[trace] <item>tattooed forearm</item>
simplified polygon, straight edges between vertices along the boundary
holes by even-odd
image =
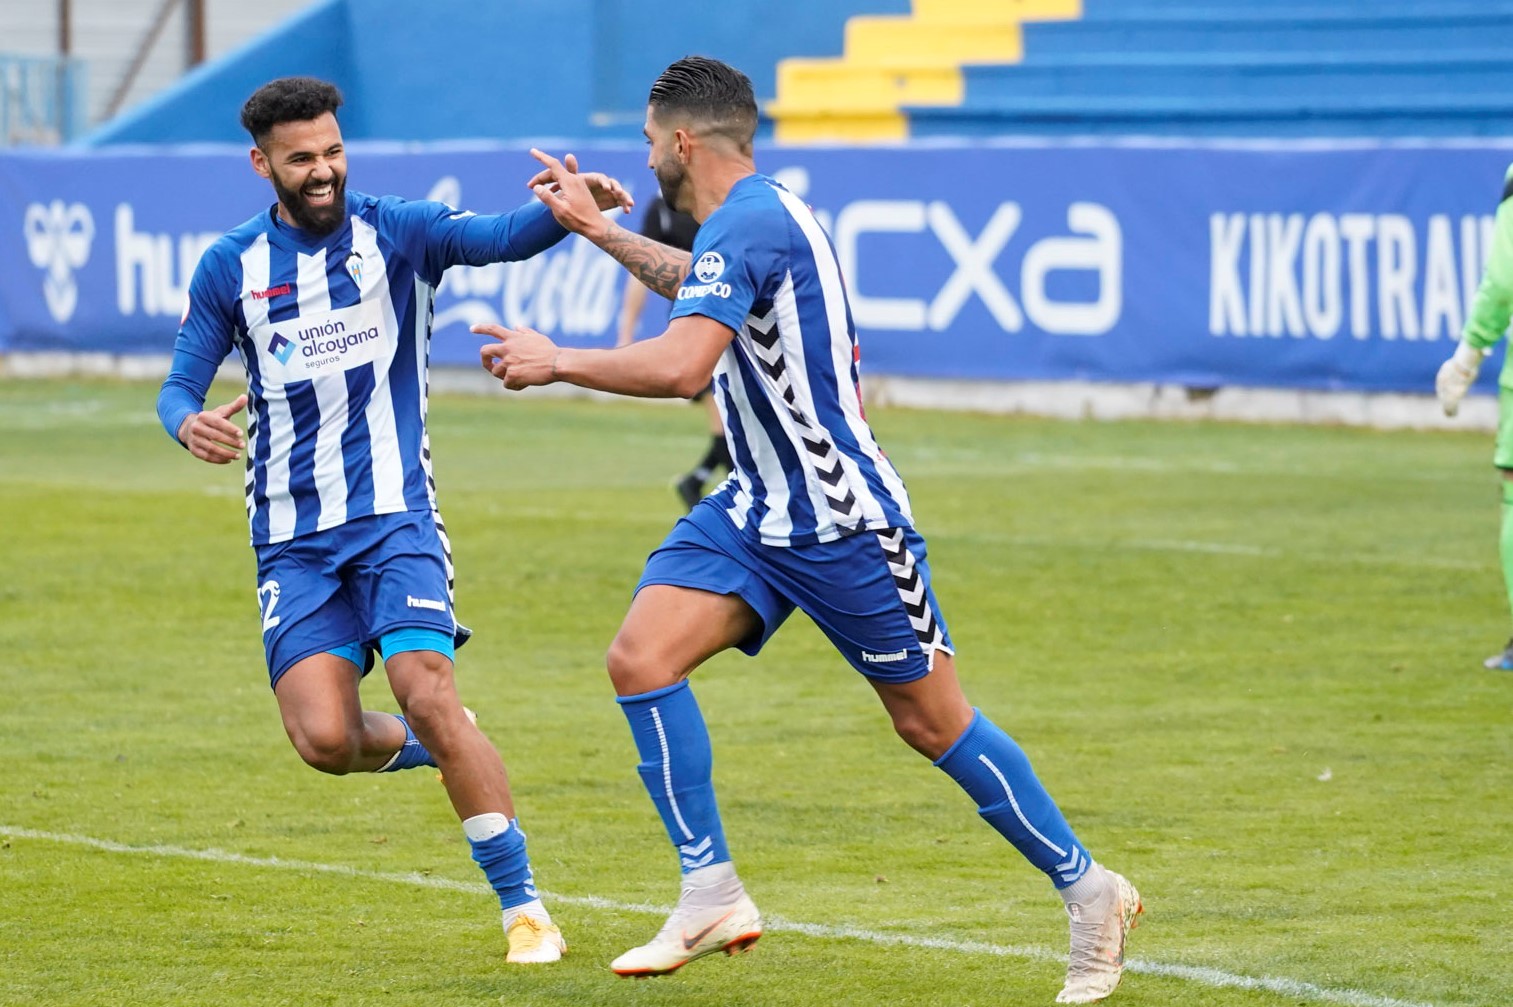
[[[691,257],[689,253],[654,241],[615,225],[597,243],[605,251],[615,258],[637,279],[648,288],[670,299],[674,299],[680,286],[690,270]]]

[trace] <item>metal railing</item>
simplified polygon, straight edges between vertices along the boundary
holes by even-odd
[[[51,56],[28,56],[0,53],[0,147],[27,145],[55,145],[69,142],[82,134],[87,124],[85,110],[85,70],[83,61],[76,58]]]

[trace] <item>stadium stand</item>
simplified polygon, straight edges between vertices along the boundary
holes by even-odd
[[[1311,0],[1159,2],[1155,0],[1029,0],[996,4],[918,0],[910,18],[856,17],[847,26],[841,59],[784,61],[778,68],[778,98],[770,107],[779,140],[889,140],[942,135],[1147,135],[1225,137],[1499,136],[1513,133],[1513,71],[1496,42],[1513,28],[1513,3],[1508,0],[1362,0],[1351,5]]]
[[[562,19],[592,28],[566,36],[545,34],[527,5],[431,0],[425,19],[414,19],[414,0],[319,0],[266,34],[206,65],[86,138],[88,144],[238,140],[232,100],[273,74],[307,72],[326,77],[368,100],[344,122],[351,139],[421,140],[568,136],[629,139],[639,136],[645,83],[671,60],[692,51],[729,59],[750,72],[774,137],[780,142],[897,142],[924,137],[1081,136],[1291,137],[1498,136],[1513,133],[1513,69],[1497,44],[1513,27],[1513,0],[1086,0],[774,0],[726,5],[714,20],[698,0],[667,0],[652,19],[635,0],[563,0]],[[459,34],[509,45],[509,60],[416,61],[413,53],[444,49]]]
[[[640,141],[648,85],[667,64],[691,51],[729,60],[749,73],[759,99],[771,99],[777,62],[785,56],[822,55],[840,49],[847,19],[859,14],[907,13],[910,0],[771,0],[725,3],[714,16],[705,0],[663,0],[653,13],[641,0],[562,0],[553,7],[552,25],[573,25],[572,31],[545,30],[541,10],[525,3],[478,3],[472,0],[318,0],[267,33],[184,76],[178,83],[86,136],[88,146],[180,142],[242,142],[236,114],[242,99],[268,78],[288,74],[316,74],[363,98],[344,111],[343,128],[348,140],[429,141],[463,139],[608,138]],[[460,37],[477,43],[466,59],[438,59],[430,54],[454,51]]]
[[[965,93],[963,66],[1007,64],[1019,61],[1024,53],[1023,32],[1026,21],[1045,18],[1076,18],[1083,0],[1002,0],[993,4],[975,0],[914,0],[910,14],[893,16],[879,14],[854,16],[846,23],[843,55],[838,58],[787,58],[778,63],[776,100],[765,110],[775,121],[775,138],[784,142],[836,139],[850,141],[902,140],[910,134],[904,107],[961,106]]]

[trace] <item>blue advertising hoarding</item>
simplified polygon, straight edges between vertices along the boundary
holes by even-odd
[[[981,380],[1078,380],[1367,391],[1425,391],[1460,329],[1489,248],[1492,220],[1513,144],[1218,144],[922,144],[880,149],[787,148],[758,151],[758,166],[810,202],[835,243],[847,281],[867,373]],[[0,351],[166,353],[171,349],[190,276],[202,250],[222,232],[269,206],[272,194],[239,147],[21,152],[0,154]],[[450,270],[437,295],[433,362],[472,364],[477,340],[466,327],[477,320],[531,326],[577,346],[611,346],[625,274],[612,260],[575,236],[530,262]],[[523,184],[537,166],[519,147],[353,145],[348,186],[367,192],[436,199],[477,212],[510,209],[531,197]],[[644,201],[655,188],[641,148],[573,145],[585,167],[615,173]],[[649,311],[642,335],[658,332],[661,321]]]

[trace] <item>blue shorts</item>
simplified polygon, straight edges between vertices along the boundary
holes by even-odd
[[[912,527],[859,533],[832,542],[782,547],[764,545],[739,532],[717,503],[708,497],[676,524],[664,542],[651,555],[636,590],[649,585],[669,585],[740,596],[761,618],[761,628],[737,647],[753,656],[796,607],[808,614],[852,666],[869,678],[892,683],[910,682],[928,674],[936,651],[954,652],[930,584],[925,541]]]
[[[456,622],[452,608],[450,553],[437,517],[431,511],[365,516],[336,527],[283,542],[255,547],[258,569],[258,595],[270,684],[275,687],[283,674],[298,661],[321,652],[334,652],[354,662],[364,674],[373,666],[373,654],[383,638],[386,651],[415,649],[416,642],[438,637],[395,632],[403,630],[433,631],[458,646],[472,634]]]

